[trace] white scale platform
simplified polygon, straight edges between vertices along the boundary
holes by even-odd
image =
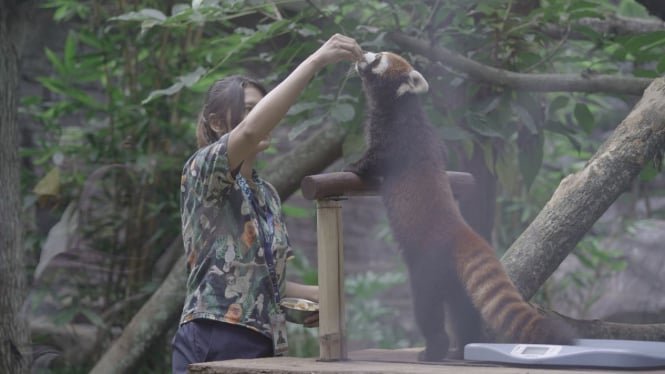
[[[578,339],[575,345],[508,344],[490,343],[474,343],[464,346],[464,360],[523,365],[575,367],[618,368],[627,369],[646,369],[665,368],[665,342],[592,339]]]

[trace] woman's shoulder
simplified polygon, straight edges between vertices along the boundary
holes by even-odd
[[[227,154],[227,144],[228,136],[224,134],[218,141],[202,147],[196,150],[185,163],[185,167],[192,167],[201,166],[204,164],[211,162],[216,162],[220,159],[225,159]]]

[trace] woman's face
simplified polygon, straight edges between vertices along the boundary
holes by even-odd
[[[254,86],[249,84],[244,88],[245,102],[245,106],[244,117],[248,116],[247,115],[254,107],[263,97],[261,91]]]
[[[244,116],[245,118],[248,114],[254,107],[263,97],[261,91],[254,86],[250,84],[244,88],[245,100],[245,107]],[[259,142],[257,148],[256,153],[260,152],[266,149],[270,146],[271,134],[269,133],[265,139]]]

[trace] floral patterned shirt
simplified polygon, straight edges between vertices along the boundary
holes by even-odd
[[[183,169],[181,184],[181,207],[182,231],[187,261],[187,289],[185,302],[180,324],[199,318],[204,318],[242,325],[263,333],[268,337],[272,336],[269,315],[278,310],[273,290],[273,285],[259,232],[268,232],[268,221],[255,212],[249,196],[245,195],[238,182],[242,177],[237,170],[230,170],[227,152],[228,135],[224,135],[215,143],[200,149],[187,161]],[[292,255],[282,214],[279,197],[275,189],[253,171],[251,192],[258,201],[258,208],[266,209],[272,214],[274,230],[272,249],[280,294],[284,296],[286,261]]]

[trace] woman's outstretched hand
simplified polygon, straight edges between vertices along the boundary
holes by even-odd
[[[358,43],[352,38],[339,34],[334,34],[316,51],[311,56],[319,65],[321,67],[344,60],[351,61],[357,61],[362,59],[362,49]]]

